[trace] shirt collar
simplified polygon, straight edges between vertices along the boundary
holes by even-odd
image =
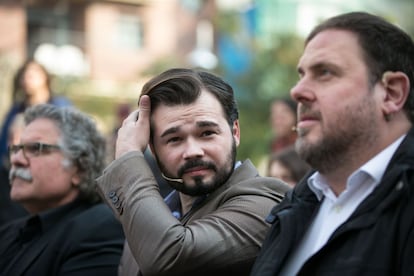
[[[54,208],[41,212],[36,215],[39,217],[42,227],[42,231],[46,231],[54,225],[68,213],[73,209],[75,209],[81,203],[81,199],[78,197],[73,201],[64,205]]]
[[[406,135],[403,135],[377,155],[372,159],[362,166],[360,170],[367,172],[378,184],[385,172],[387,166],[393,155],[399,146]]]
[[[387,166],[393,155],[402,141],[406,135],[403,135],[395,141],[378,154],[371,159],[350,175],[347,180],[347,188],[358,183],[363,180],[364,177],[369,177],[373,179],[374,185],[378,185],[384,173]],[[307,181],[308,186],[316,196],[320,202],[324,196],[333,193],[329,185],[323,175],[318,172],[313,173]]]

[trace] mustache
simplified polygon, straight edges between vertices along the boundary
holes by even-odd
[[[194,159],[196,160],[191,160],[187,162],[182,166],[180,168],[178,171],[178,176],[181,178],[185,171],[195,167],[204,167],[211,170],[215,171],[217,170],[215,165],[211,162],[207,162],[200,160]]]
[[[306,116],[313,117],[319,119],[321,118],[321,115],[319,111],[312,110],[311,107],[304,105],[300,105],[298,109],[298,118],[300,118]]]
[[[11,168],[9,174],[9,179],[10,183],[14,178],[20,178],[26,181],[32,181],[32,175],[29,169],[23,168]]]

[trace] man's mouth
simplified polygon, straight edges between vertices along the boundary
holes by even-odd
[[[184,175],[185,174],[189,175],[194,176],[198,175],[203,174],[208,170],[208,168],[204,166],[195,166],[197,167],[193,167],[188,169],[184,171]]]

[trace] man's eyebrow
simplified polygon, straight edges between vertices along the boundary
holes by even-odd
[[[219,124],[215,123],[217,122],[209,121],[200,121],[196,122],[197,127],[201,128],[204,127],[219,127]],[[162,138],[170,134],[172,134],[177,133],[180,129],[180,127],[178,126],[174,127],[172,127],[166,130],[162,133],[160,137]]]
[[[326,67],[333,68],[337,68],[338,66],[338,65],[332,62],[326,61],[321,61],[313,64],[309,67],[311,71],[312,70],[319,70]]]
[[[321,61],[313,64],[308,67],[307,71],[317,71],[322,69],[326,67],[332,68],[336,68],[337,66],[336,64],[329,62]],[[305,70],[302,66],[298,66],[297,69],[297,71],[299,75],[303,75],[305,74]]]
[[[175,133],[179,131],[180,127],[172,127],[168,129],[163,132],[160,137],[162,138],[170,134],[171,134]]]
[[[219,126],[216,122],[210,121],[199,121],[196,123],[198,127],[217,127]]]
[[[324,62],[320,62],[316,63],[310,66],[310,69],[313,70],[321,70],[319,69],[323,68],[327,66],[330,66],[330,63]]]

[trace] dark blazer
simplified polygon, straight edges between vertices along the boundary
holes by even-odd
[[[297,275],[342,275],[346,276],[359,275],[414,275],[414,264],[413,260],[414,252],[414,130],[412,128],[393,156],[379,184],[369,196],[364,200],[344,223],[336,229],[324,246],[306,261]],[[273,209],[268,219],[273,224],[256,261],[251,275],[264,276],[279,275],[281,270],[285,265],[289,255],[298,244],[301,238],[307,230],[320,206],[320,202],[308,187],[307,180],[312,173],[293,189],[293,191],[288,193],[282,203]]]
[[[10,276],[27,275],[41,276],[54,275],[116,275],[123,246],[124,238],[121,226],[109,208],[103,204],[91,205],[77,200],[67,205],[28,218],[20,219],[0,228],[0,275]]]

